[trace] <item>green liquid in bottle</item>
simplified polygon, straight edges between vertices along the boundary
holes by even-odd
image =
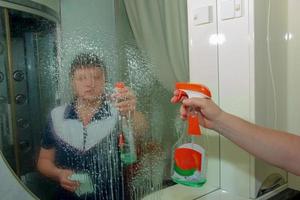
[[[198,187],[202,187],[206,182],[206,178],[201,179],[196,182],[192,182],[187,180],[182,180],[184,179],[177,178],[173,176],[172,179],[175,182],[179,184],[181,184],[187,186]]]

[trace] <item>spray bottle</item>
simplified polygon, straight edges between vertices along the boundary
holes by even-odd
[[[127,114],[120,114],[120,112],[118,118],[119,128],[120,126],[119,144],[121,160],[123,164],[128,165],[134,163],[137,159],[136,150],[135,146],[133,133],[134,133],[132,125],[132,118],[130,110]],[[123,82],[119,82],[115,84],[115,88],[116,92],[121,89],[125,88],[125,84]],[[122,99],[118,101],[122,101]]]
[[[201,187],[206,181],[206,174],[207,160],[206,149],[198,144],[195,143],[196,138],[204,139],[201,135],[201,131],[199,123],[199,113],[191,106],[188,110],[188,119],[187,121],[188,125],[187,134],[183,134],[176,143],[174,147],[171,171],[172,177],[171,177],[174,182],[188,186]],[[179,92],[176,98],[178,102],[183,98],[190,98],[194,97],[205,98],[211,98],[211,93],[209,89],[205,86],[200,84],[186,83],[178,82],[180,83],[176,83],[176,88]]]

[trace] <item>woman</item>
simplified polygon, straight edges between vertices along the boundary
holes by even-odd
[[[136,99],[133,93],[127,88],[119,89],[116,99],[122,99],[122,101],[113,106],[106,97],[105,90],[105,78],[106,71],[105,66],[97,56],[89,54],[81,54],[76,56],[71,66],[70,76],[75,98],[72,103],[54,108],[51,112],[47,128],[42,138],[41,148],[38,160],[37,167],[40,172],[46,176],[56,180],[60,186],[57,193],[57,199],[123,199],[122,178],[122,172],[118,149],[118,125],[117,108],[121,114],[128,114],[130,111],[133,118],[135,133],[143,129],[144,120],[142,115],[135,111],[136,103]]]

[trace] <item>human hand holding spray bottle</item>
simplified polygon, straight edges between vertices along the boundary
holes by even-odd
[[[122,114],[119,112],[118,120],[119,122],[120,131],[119,140],[119,144],[121,160],[123,164],[128,165],[133,163],[137,161],[137,157],[135,145],[134,140],[132,123],[132,114],[129,110],[127,114]],[[124,89],[126,85],[122,82],[117,82],[115,85],[115,89],[117,93],[118,91],[119,90]]]
[[[199,114],[194,107],[190,107],[188,114],[188,134],[183,134],[174,146],[173,158],[172,161],[173,161],[171,171],[172,177],[171,177],[174,182],[188,186],[199,187],[203,185],[206,181],[206,172],[207,160],[206,149],[199,145],[195,143],[195,137],[201,137],[201,130],[199,124]],[[201,84],[189,83],[184,83],[180,82],[176,84],[176,90],[178,90],[178,94],[174,100],[173,98],[173,103],[181,102],[185,98],[190,98],[194,97],[203,98],[211,98],[211,93],[209,89],[205,86]]]

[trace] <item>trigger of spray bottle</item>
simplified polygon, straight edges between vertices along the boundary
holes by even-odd
[[[199,126],[199,118],[198,114],[195,109],[196,108],[190,107],[188,111],[188,134],[193,135],[201,135],[201,130]],[[182,90],[178,90],[178,92],[176,96],[175,97],[175,102],[179,102],[183,100],[185,98],[189,98],[188,93]]]

